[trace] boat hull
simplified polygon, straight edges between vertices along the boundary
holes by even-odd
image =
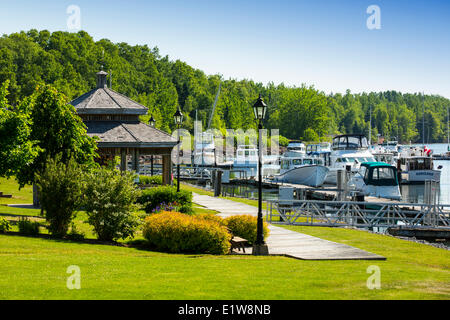
[[[433,180],[439,182],[440,182],[441,171],[439,170],[412,170],[414,171],[402,172],[401,176],[402,178],[402,183],[409,184],[423,184],[428,180]]]
[[[321,186],[324,182],[326,177],[329,170],[327,167],[318,165],[308,165],[291,169],[277,176],[273,179],[277,182],[280,182],[298,184],[310,186],[315,187]]]

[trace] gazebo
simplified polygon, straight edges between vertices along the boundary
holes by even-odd
[[[144,106],[119,93],[107,88],[107,73],[101,70],[97,75],[97,87],[70,102],[75,107],[77,112],[87,127],[87,135],[98,138],[98,152],[100,156],[110,158],[120,154],[121,159],[120,170],[127,170],[127,155],[132,155],[132,169],[139,173],[139,160],[141,155],[162,155],[163,184],[172,184],[172,171],[171,154],[172,150],[177,144],[177,140],[170,135],[140,121],[138,116],[147,114],[148,109]]]

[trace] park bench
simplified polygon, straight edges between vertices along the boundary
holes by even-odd
[[[244,239],[240,237],[234,236],[230,241],[231,245],[230,252],[231,253],[234,248],[238,249],[240,251],[242,248],[244,254],[245,252],[245,246],[248,245],[248,240]]]

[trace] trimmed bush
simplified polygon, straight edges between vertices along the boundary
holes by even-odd
[[[232,216],[223,220],[225,224],[233,235],[233,236],[237,236],[248,240],[251,245],[256,241],[257,231],[257,217],[249,215],[238,215]],[[268,236],[269,232],[268,225],[266,222],[263,222],[263,229],[264,239]]]
[[[72,222],[74,212],[79,203],[81,195],[82,183],[81,184],[82,171],[80,166],[74,159],[70,159],[67,164],[60,161],[62,157],[58,156],[54,159],[47,160],[45,171],[41,174],[36,174],[37,184],[39,190],[41,206],[45,213],[46,220],[49,224],[48,229],[50,233],[58,237],[64,237],[67,233],[71,220]]]
[[[139,217],[133,212],[137,209],[135,203],[139,195],[139,191],[134,184],[134,175],[129,172],[122,172],[105,168],[101,168],[93,171],[86,175],[86,186],[84,192],[83,207],[88,216],[88,221],[94,228],[99,240],[108,241],[114,241],[120,238],[125,239],[133,236],[139,224]]]
[[[231,236],[225,227],[217,222],[188,215],[176,212],[162,212],[162,213],[151,215],[145,219],[143,230],[143,234],[150,246],[160,251],[174,253],[198,253],[221,254],[227,254],[230,249],[230,242]]]
[[[162,185],[162,177],[161,175],[157,175],[151,176],[140,175],[139,178],[139,184],[144,185]]]
[[[153,213],[155,209],[163,204],[171,204],[176,203],[179,210],[184,213],[192,214],[192,192],[184,190],[177,191],[176,187],[170,186],[161,186],[143,190],[138,200],[139,204],[143,205],[144,209],[147,213]]]
[[[0,217],[0,233],[5,233],[10,231],[11,230],[11,226],[8,220],[2,217]]]
[[[40,226],[38,222],[36,222],[32,221],[27,218],[23,217],[21,217],[18,222],[18,224],[19,232],[23,234],[30,235],[38,235],[39,233],[39,228]]]

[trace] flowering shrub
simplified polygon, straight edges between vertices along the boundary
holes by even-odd
[[[168,186],[161,186],[143,190],[141,195],[138,199],[139,204],[143,205],[144,209],[147,213],[153,213],[154,210],[158,211],[165,210],[161,207],[167,205],[176,203],[177,212],[178,211],[189,214],[193,213],[192,212],[192,193],[188,191],[184,190],[180,190],[180,192],[177,192],[176,187]]]
[[[254,243],[256,241],[257,231],[257,217],[249,215],[238,215],[232,216],[224,219],[224,224],[228,227],[229,231],[234,235],[232,236],[237,236],[248,240],[250,244]],[[266,222],[263,222],[263,230],[264,238],[268,237],[269,231],[268,226]]]
[[[191,216],[177,212],[163,212],[150,216],[145,219],[143,230],[143,235],[151,246],[160,251],[175,253],[196,253],[225,254],[229,252],[231,236],[225,227],[217,222],[196,216]]]

